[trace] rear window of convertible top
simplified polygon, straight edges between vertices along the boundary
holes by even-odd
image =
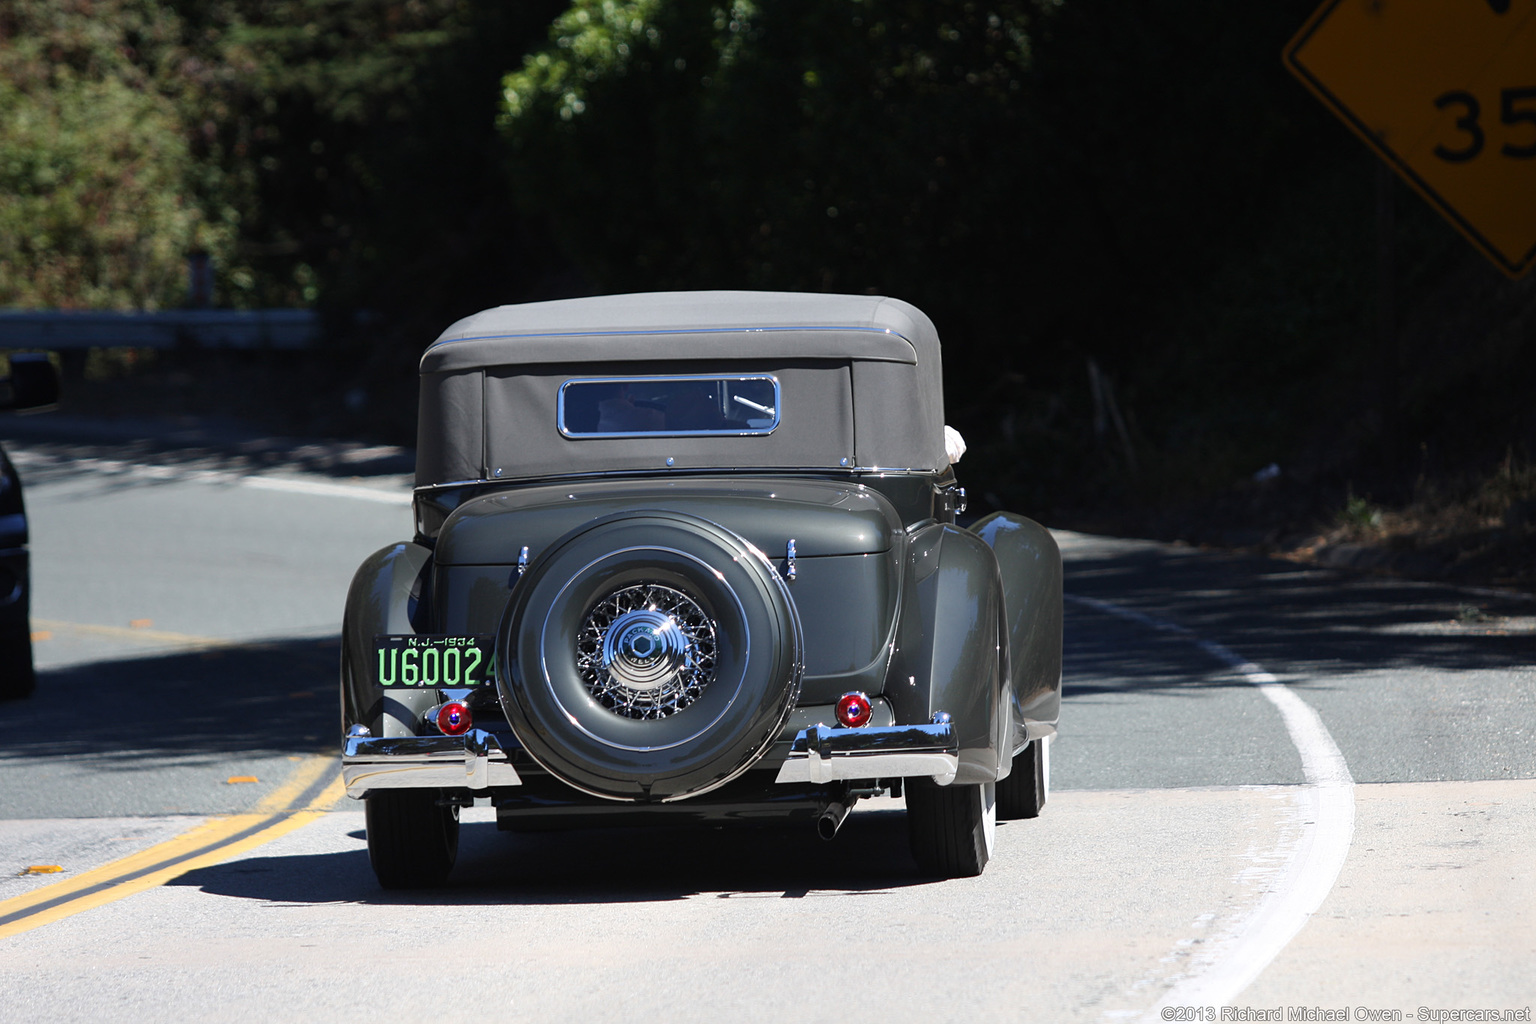
[[[765,435],[772,432],[779,423],[779,381],[770,375],[695,375],[612,377],[573,379],[561,385],[557,412],[559,429],[566,437],[721,436]]]

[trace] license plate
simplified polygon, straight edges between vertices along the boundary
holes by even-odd
[[[494,637],[490,635],[464,636],[420,635],[376,635],[375,639],[377,682],[385,688],[404,687],[437,688],[473,687],[495,683]]]

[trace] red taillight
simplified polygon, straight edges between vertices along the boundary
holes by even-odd
[[[441,706],[436,717],[437,726],[442,733],[448,735],[460,735],[468,731],[473,725],[472,715],[467,705],[459,701],[451,701]]]
[[[847,727],[862,727],[870,722],[871,712],[871,705],[867,696],[860,692],[850,692],[840,697],[836,704],[835,715],[840,724]]]

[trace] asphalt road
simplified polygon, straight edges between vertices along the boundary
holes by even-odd
[[[864,802],[832,844],[806,832],[645,829],[516,836],[497,832],[489,807],[468,811],[459,866],[443,891],[386,894],[369,872],[359,807],[325,787],[334,774],[337,635],[346,583],[366,553],[410,534],[405,452],[196,433],[150,446],[125,435],[68,443],[36,429],[7,447],[23,473],[32,525],[39,695],[0,709],[0,1020],[318,1020],[360,1015],[400,1021],[491,1014],[510,1020],[1197,1020],[1245,1009],[1346,1008],[1350,1019],[1423,1019],[1419,1009],[1523,1009],[1536,1002],[1536,741],[1536,605],[1520,599],[1145,543],[1061,534],[1068,570],[1066,697],[1047,810],[1038,820],[1003,824],[993,862],[981,879],[926,883],[909,862],[899,801]],[[136,856],[171,866],[8,926],[6,912]]]

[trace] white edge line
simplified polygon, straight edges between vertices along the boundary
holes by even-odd
[[[1316,711],[1271,674],[1219,643],[1201,639],[1190,629],[1103,600],[1067,594],[1065,599],[1160,631],[1180,635],[1235,671],[1275,705],[1299,754],[1307,784],[1302,797],[1302,835],[1278,882],[1254,908],[1211,942],[1225,947],[1221,956],[1208,967],[1177,981],[1153,1009],[1140,1019],[1149,1022],[1163,1020],[1161,1011],[1167,1007],[1231,1005],[1299,932],[1328,896],[1343,866],[1352,841],[1355,820],[1354,781],[1343,756]]]
[[[259,476],[239,477],[241,485],[256,489],[318,496],[351,498],[401,506],[411,506],[413,496],[393,491],[369,487],[283,477]]]

